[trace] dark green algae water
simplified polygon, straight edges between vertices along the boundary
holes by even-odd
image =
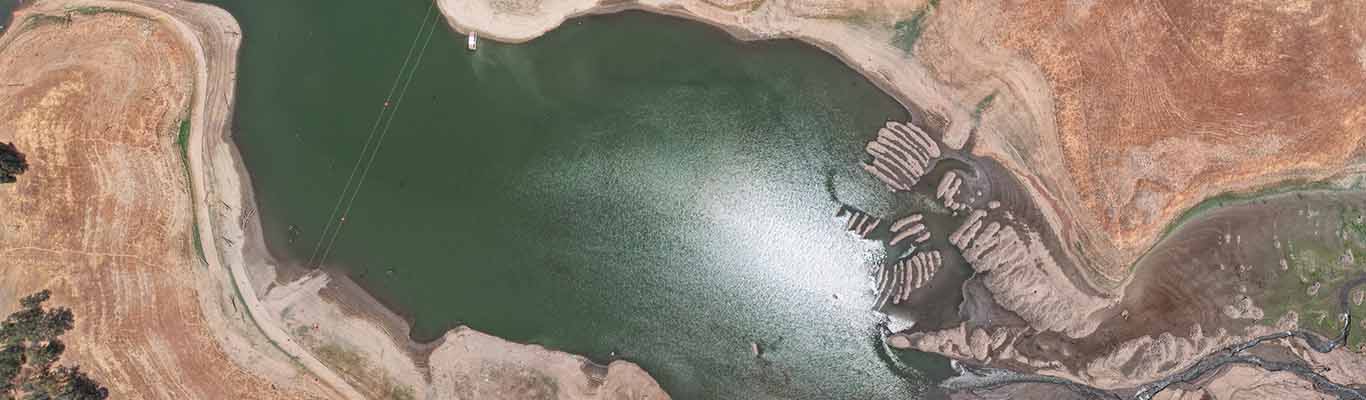
[[[941,397],[932,384],[945,376],[946,361],[932,355],[887,350],[881,343],[870,272],[888,256],[882,244],[844,233],[827,180],[841,200],[872,212],[904,211],[907,206],[857,167],[863,145],[887,119],[908,119],[906,110],[832,56],[794,41],[739,42],[711,27],[642,12],[574,19],[541,38],[516,46],[483,41],[477,53],[464,50],[464,38],[441,23],[433,38],[328,261],[414,322],[414,339],[430,340],[460,323],[514,341],[536,343],[606,361],[618,356],[641,364],[678,399],[896,399]],[[428,7],[422,1],[224,1],[215,2],[232,12],[244,29],[234,133],[252,178],[269,246],[279,259],[302,264],[310,257]],[[752,340],[766,347],[763,361],[749,354]]]

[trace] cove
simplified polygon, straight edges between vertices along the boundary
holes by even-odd
[[[464,38],[443,25],[436,29],[379,152],[327,262],[414,322],[414,339],[428,340],[461,323],[514,341],[535,343],[604,361],[618,356],[641,364],[677,399],[827,398],[919,398],[940,396],[932,385],[943,377],[946,361],[930,355],[887,350],[882,343],[870,271],[893,256],[881,244],[848,234],[835,214],[845,201],[870,211],[903,210],[907,205],[858,167],[863,145],[886,120],[911,118],[899,104],[828,54],[794,41],[739,42],[717,29],[669,17],[632,12],[572,20],[541,38],[514,46],[482,41],[478,52],[465,51]],[[244,32],[233,133],[251,175],[268,245],[281,262],[304,264],[310,258],[428,7],[426,2],[407,0],[386,3],[310,0],[275,2],[219,0],[239,21]],[[751,341],[766,347],[763,360],[750,355]]]

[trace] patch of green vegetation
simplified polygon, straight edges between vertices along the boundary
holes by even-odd
[[[82,7],[76,7],[67,9],[68,14],[92,15],[111,11],[113,10],[107,7],[89,6]]]
[[[26,19],[20,29],[25,30],[51,24],[69,24],[73,19],[68,15],[35,14]]]
[[[330,365],[344,372],[352,371],[359,372],[365,365],[364,360],[360,355],[353,351],[344,348],[336,344],[328,343],[314,349],[314,353],[321,359]]]
[[[190,124],[188,119],[183,119],[179,125],[178,134],[175,142],[180,148],[183,155],[187,154],[190,130]]]
[[[416,398],[415,391],[411,388],[406,386],[394,385],[391,389],[388,395],[389,398],[395,400],[412,400]]]
[[[411,400],[416,398],[415,392],[412,388],[395,383],[387,374],[368,367],[368,363],[360,354],[333,343],[327,343],[314,349],[314,354],[325,364],[353,380],[360,382],[362,389],[369,389],[378,394],[383,398],[395,400]]]
[[[76,15],[87,15],[106,14],[104,13],[122,15],[145,19],[146,17],[137,13],[120,9],[107,7],[91,6],[86,6],[80,7],[67,8],[66,11],[67,16]]]
[[[1208,198],[1183,212],[1179,217],[1168,223],[1159,239],[1164,238],[1169,235],[1182,225],[1205,212],[1225,206],[1259,200],[1268,197],[1300,191],[1323,190],[1333,190],[1337,189],[1332,183],[1320,181],[1290,181],[1282,184],[1250,192],[1227,192]]]
[[[65,9],[63,13],[59,15],[47,14],[35,14],[27,18],[20,27],[21,30],[28,29],[49,24],[70,24],[73,20],[73,15],[81,15],[85,16],[92,15],[110,13],[145,19],[147,17],[134,12],[106,7],[92,6],[85,6],[83,7],[73,7]]]
[[[931,1],[925,6],[917,10],[911,15],[910,19],[897,21],[893,26],[895,33],[892,39],[892,45],[906,52],[908,55],[913,54],[915,45],[922,34],[925,27],[926,20],[933,9],[937,7],[938,1]]]
[[[1299,316],[1299,326],[1329,338],[1336,338],[1341,331],[1339,292],[1344,285],[1360,276],[1364,270],[1357,261],[1345,262],[1343,258],[1346,252],[1353,254],[1353,259],[1366,254],[1366,214],[1360,208],[1343,206],[1339,208],[1340,226],[1345,237],[1342,246],[1336,246],[1337,241],[1314,239],[1287,241],[1283,244],[1289,271],[1277,271],[1276,280],[1269,282],[1263,297],[1256,302],[1264,305],[1265,317],[1262,322],[1269,325],[1273,324],[1289,311],[1295,311]],[[1346,344],[1354,352],[1366,343],[1366,327],[1356,325]],[[1347,311],[1355,324],[1366,320],[1366,304],[1361,305],[1349,304]],[[1318,293],[1312,297],[1308,295],[1309,288],[1316,283],[1320,285]]]
[[[207,260],[204,252],[202,239],[199,232],[197,213],[194,207],[196,203],[188,157],[189,136],[191,132],[191,127],[188,117],[181,120],[177,130],[175,143],[180,150],[183,170],[186,176],[187,188],[190,192],[192,209],[191,208],[192,224],[192,245],[198,257],[203,265],[207,265]],[[231,279],[231,271],[224,271],[230,274],[230,280],[235,298],[242,305],[242,309],[248,319],[260,329],[259,323],[249,307],[245,306],[246,302],[236,279]],[[302,370],[307,370],[296,356],[284,350],[280,344],[267,336],[266,340],[282,352],[288,355],[295,365]],[[188,109],[184,115],[191,115]],[[230,267],[224,265],[225,269]]]
[[[187,180],[191,185],[190,189],[192,209],[191,211],[192,219],[192,245],[197,255],[201,262],[207,264],[207,262],[202,245],[202,241],[198,227],[197,213],[193,207],[195,203],[194,193],[192,183],[193,178],[189,167],[188,148],[190,129],[190,124],[188,118],[181,120],[175,142],[180,151],[180,155],[185,176]]]
[[[977,103],[971,115],[974,126],[980,124],[981,116],[992,104],[994,100],[998,95],[998,91],[994,91]]]
[[[1338,289],[1355,275],[1353,271],[1339,262],[1340,251],[1323,241],[1314,240],[1286,241],[1288,271],[1281,271],[1276,267],[1276,278],[1269,283],[1258,304],[1262,304],[1264,313],[1263,324],[1272,325],[1289,311],[1294,311],[1298,314],[1300,327],[1330,338],[1337,336],[1341,328],[1338,316]],[[1316,282],[1320,287],[1314,296],[1309,295],[1309,290]]]
[[[1349,239],[1359,243],[1366,242],[1366,215],[1360,209],[1352,208],[1343,208],[1339,210],[1341,221],[1340,227],[1343,232],[1353,234]]]
[[[70,309],[64,307],[45,309],[42,304],[50,298],[51,291],[45,290],[20,299],[21,309],[8,316],[0,325],[0,399],[38,399],[101,400],[108,397],[109,391],[76,367],[56,365],[66,348],[60,337],[73,327],[74,316]]]

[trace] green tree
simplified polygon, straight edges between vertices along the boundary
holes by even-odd
[[[0,371],[0,400],[16,399],[35,400],[100,400],[108,397],[108,391],[76,367],[55,366],[66,346],[57,338],[72,328],[74,320],[72,312],[66,308],[47,310],[41,305],[50,298],[50,291],[44,290],[20,299],[21,309],[0,322]]]
[[[17,180],[16,176],[22,174],[27,170],[28,166],[23,155],[17,150],[13,144],[5,143],[0,142],[0,184],[7,183],[12,183]]]

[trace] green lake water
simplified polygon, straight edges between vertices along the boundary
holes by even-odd
[[[12,14],[18,7],[18,0],[0,0],[0,32],[3,32],[9,29],[11,24]]]
[[[881,243],[857,239],[834,216],[842,201],[872,212],[902,211],[907,206],[859,168],[863,145],[887,119],[909,119],[903,108],[833,56],[794,41],[739,42],[712,27],[652,14],[630,12],[572,20],[541,38],[515,46],[482,41],[477,53],[465,50],[465,39],[442,23],[435,32],[403,102],[391,105],[394,120],[327,262],[415,322],[413,337],[428,341],[460,323],[514,341],[536,343],[606,361],[618,356],[641,364],[677,399],[908,399],[941,397],[933,386],[945,373],[947,361],[931,355],[886,350],[877,324],[885,318],[872,310],[873,270],[889,256]],[[427,2],[413,1],[222,1],[244,27],[234,133],[252,177],[268,243],[277,258],[302,265],[310,258],[427,11]],[[767,348],[762,361],[750,355],[751,341]]]

